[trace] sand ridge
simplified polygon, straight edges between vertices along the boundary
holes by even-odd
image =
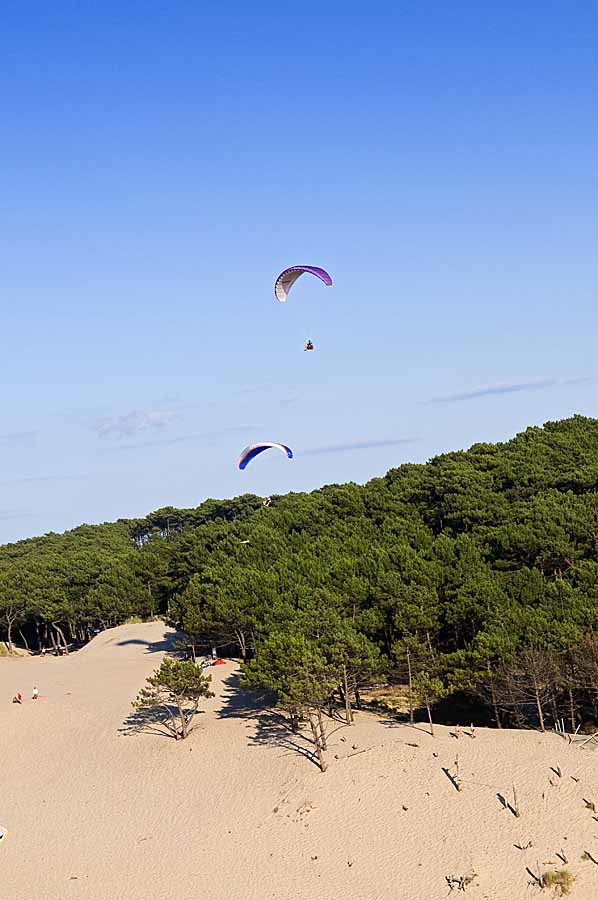
[[[598,823],[583,798],[598,803],[597,757],[550,734],[477,729],[475,739],[440,726],[434,739],[422,727],[399,726],[370,714],[359,714],[355,727],[330,724],[329,771],[322,775],[306,757],[307,742],[294,738],[238,688],[238,666],[232,662],[210,669],[216,696],[203,704],[196,731],[184,743],[153,734],[131,732],[127,725],[132,700],[173,642],[173,632],[160,622],[117,627],[99,635],[86,648],[66,658],[0,660],[0,821],[11,833],[0,846],[0,896],[16,900],[113,900],[228,900],[233,898],[384,900],[434,900],[448,896],[447,875],[477,874],[464,895],[481,900],[521,900],[539,894],[526,871],[564,866],[556,854],[562,852],[576,878],[571,897],[586,900],[598,897],[598,866],[580,857],[587,850],[598,860]],[[514,782],[522,815],[517,819],[496,795],[511,802]],[[463,786],[459,793],[443,770],[454,771],[456,754]],[[27,700],[20,707],[9,702],[18,689]],[[29,700],[34,682],[40,686],[40,701]]]

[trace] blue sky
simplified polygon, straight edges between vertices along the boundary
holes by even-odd
[[[163,505],[195,506],[207,497],[310,489],[331,482],[366,480],[396,465],[483,440],[503,440],[529,425],[574,414],[597,415],[598,239],[597,5],[588,2],[506,3],[316,3],[200,4],[193,2],[9,2],[0,27],[0,238],[3,401],[0,541],[144,513]],[[273,299],[272,282],[282,267],[300,263],[326,266],[335,280],[330,289],[305,275],[282,306]],[[269,453],[241,473],[234,464],[243,445],[261,439],[284,441],[297,452],[293,462]],[[317,344],[312,355],[301,350],[307,336]]]

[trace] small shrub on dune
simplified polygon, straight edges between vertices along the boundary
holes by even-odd
[[[142,689],[132,706],[151,718],[155,717],[176,740],[186,739],[192,730],[192,720],[197,713],[200,699],[214,697],[213,692],[209,688],[210,676],[205,676],[191,660],[183,662],[165,658],[153,675],[147,678],[148,687]]]
[[[556,897],[566,896],[570,894],[576,877],[567,869],[553,871],[547,871],[541,877],[541,887],[551,889]]]

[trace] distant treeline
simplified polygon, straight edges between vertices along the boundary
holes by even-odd
[[[274,690],[294,718],[306,704],[343,703],[348,719],[362,688],[389,679],[407,685],[411,706],[431,706],[455,694],[474,696],[488,708],[497,724],[549,727],[563,720],[570,729],[598,722],[598,420],[579,417],[528,429],[507,443],[474,445],[469,451],[444,454],[423,465],[404,465],[362,486],[351,483],[272,498],[269,505],[251,494],[228,501],[207,501],[193,510],[162,509],[143,519],[89,526],[8,545],[0,549],[0,626],[3,638],[36,649],[86,641],[95,628],[118,623],[131,616],[162,615],[196,641],[237,646],[251,684]]]

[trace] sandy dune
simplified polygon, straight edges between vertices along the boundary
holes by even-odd
[[[563,866],[555,853],[563,852],[576,879],[571,897],[587,900],[598,897],[598,865],[580,859],[585,850],[598,859],[598,823],[582,798],[598,803],[598,755],[571,747],[555,735],[485,730],[456,739],[443,727],[434,739],[422,730],[382,722],[375,716],[362,714],[353,728],[332,727],[328,772],[322,775],[290,741],[271,716],[259,714],[238,688],[234,663],[212,669],[216,697],[207,703],[199,726],[187,742],[126,730],[131,701],[168,646],[173,634],[160,623],[124,626],[102,634],[83,650],[67,658],[0,660],[0,821],[11,833],[0,846],[0,896],[9,900],[70,900],[76,898],[155,900],[254,900],[313,900],[435,900],[449,895],[445,876],[478,873],[465,896],[493,900],[516,900],[535,896],[526,868]],[[497,793],[509,800],[515,782],[522,814],[519,819],[501,805]],[[28,698],[36,681],[40,689],[40,701],[14,705],[9,700],[18,689]],[[452,769],[458,752],[463,791],[458,793],[442,769]],[[561,766],[561,778],[550,769]]]

